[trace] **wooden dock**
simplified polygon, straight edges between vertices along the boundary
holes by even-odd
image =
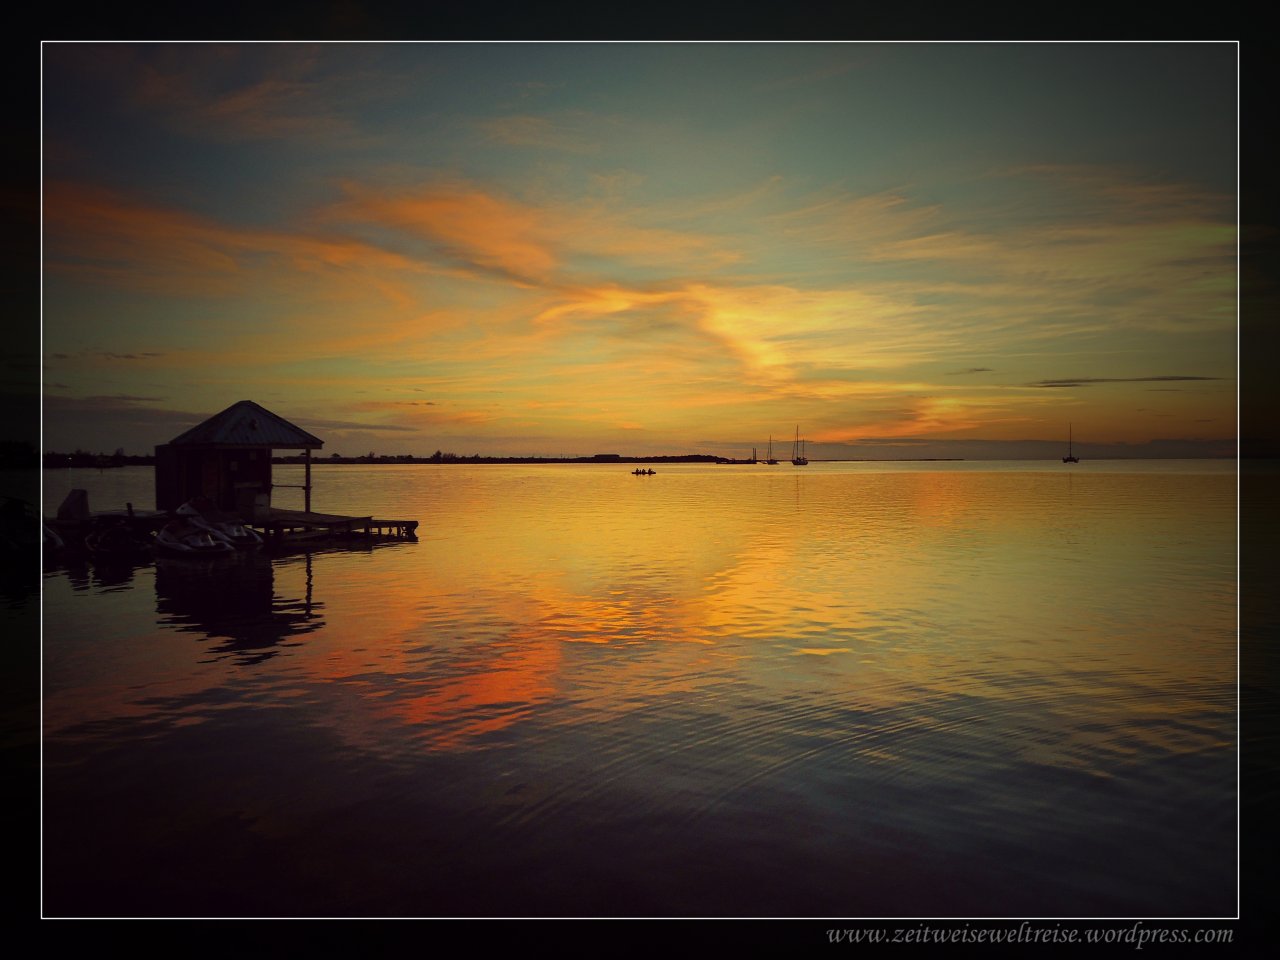
[[[378,519],[371,516],[353,516],[256,506],[252,518],[229,511],[210,511],[206,516],[212,521],[242,523],[260,534],[267,545],[282,548],[295,543],[320,544],[327,541],[364,542],[393,540],[416,541],[417,520],[396,520]],[[44,518],[44,523],[58,534],[64,543],[78,549],[90,532],[118,525],[126,525],[141,535],[152,535],[176,517],[172,511],[135,510],[131,503],[124,509],[90,513],[86,491],[73,489],[68,495],[55,518]]]
[[[293,541],[355,536],[359,535],[392,539],[416,539],[417,520],[378,520],[371,516],[357,517],[277,508],[271,507],[265,517],[256,518],[247,524],[260,532],[268,542]]]

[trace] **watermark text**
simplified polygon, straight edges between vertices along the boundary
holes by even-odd
[[[1200,943],[1232,943],[1233,929],[1185,928],[1165,927],[1138,921],[1130,925],[1110,927],[1074,927],[1061,924],[1039,925],[1024,921],[1019,926],[993,926],[966,924],[954,926],[940,926],[922,923],[912,926],[879,928],[827,929],[828,942],[859,945],[916,943],[993,944],[1007,943],[1038,944],[1128,945],[1139,950],[1148,945]]]

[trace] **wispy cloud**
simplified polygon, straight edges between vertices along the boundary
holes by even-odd
[[[349,79],[345,84],[324,74],[325,48],[313,45],[276,46],[266,50],[230,45],[188,45],[180,47],[158,47],[148,51],[150,57],[132,56],[123,64],[133,85],[133,96],[138,105],[156,111],[172,126],[200,139],[255,140],[298,139],[330,143],[354,140],[357,132],[347,116],[334,108],[349,101],[355,92]]]
[[[594,134],[587,133],[585,119],[561,118],[554,119],[544,116],[525,114],[516,114],[475,121],[475,126],[487,140],[507,146],[566,152],[574,154],[592,154],[599,152],[600,144]]]
[[[1158,376],[1123,378],[1088,378],[1056,379],[1044,380],[1032,382],[1027,386],[1051,388],[1084,386],[1103,383],[1133,383],[1156,382],[1197,381],[1214,381],[1222,379],[1218,377],[1201,376],[1165,375]]]
[[[1123,327],[1161,333],[1230,330],[1235,324],[1235,231],[1232,199],[1180,184],[1153,184],[1107,168],[1036,167],[1005,170],[954,188],[948,202],[917,203],[910,187],[863,196],[832,191],[767,218],[778,234],[806,253],[803,261],[814,276],[851,275],[862,278],[865,290],[912,285],[917,297],[948,303],[948,315],[980,328],[1001,327],[1000,350],[1008,350],[1009,337],[1099,332]],[[964,189],[990,191],[998,188],[1017,199],[980,212],[962,201]]]
[[[866,195],[852,194],[846,191],[832,189],[801,199],[799,205],[767,215],[765,221],[773,231],[790,242],[827,249],[829,255],[839,256],[845,260],[872,256],[879,245],[906,241],[936,227],[943,219],[942,205],[934,203],[921,204],[912,201],[905,191],[888,191]]]
[[[178,209],[158,206],[132,196],[86,184],[54,181],[45,184],[46,269],[84,281],[174,295],[219,296],[240,292],[249,276],[279,286],[281,273],[306,275],[313,285],[318,278],[357,280],[376,293],[393,298],[405,296],[393,277],[399,272],[422,272],[424,265],[409,258],[347,236],[236,227]]]
[[[308,429],[352,430],[392,432],[412,432],[417,428],[411,425],[394,423],[344,420],[340,419],[327,419],[308,416],[298,418],[298,422]]]
[[[88,403],[99,403],[108,402],[133,404],[140,403],[162,402],[165,398],[152,396],[138,396],[122,394],[110,395],[87,396],[82,399]]]
[[[611,270],[623,272],[640,268],[678,268],[681,272],[712,269],[731,263],[739,256],[715,237],[637,224],[631,213],[587,202],[533,205],[469,182],[433,182],[411,190],[391,191],[349,181],[346,187],[349,199],[331,206],[326,215],[329,222],[372,225],[392,229],[430,245],[421,255],[437,257],[517,283],[542,286],[573,282],[573,278]]]

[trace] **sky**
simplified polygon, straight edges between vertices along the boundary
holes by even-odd
[[[335,43],[45,43],[42,48],[42,445],[45,450],[144,453],[242,398],[253,400],[322,438],[327,454],[539,456],[701,454],[744,457],[770,442],[784,455],[798,430],[811,457],[1060,457],[1070,429],[1082,456],[1222,456],[1236,453],[1238,45],[1229,43]]]

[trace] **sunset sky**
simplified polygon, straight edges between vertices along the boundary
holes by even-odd
[[[1123,44],[730,43],[716,44],[45,44],[43,48],[43,449],[144,453],[239,399],[252,399],[322,438],[328,453],[549,455],[708,453],[740,457],[803,432],[812,457],[1060,456],[1070,423],[1085,455],[1218,455],[1235,453],[1237,380],[1237,46],[1233,43]]]

